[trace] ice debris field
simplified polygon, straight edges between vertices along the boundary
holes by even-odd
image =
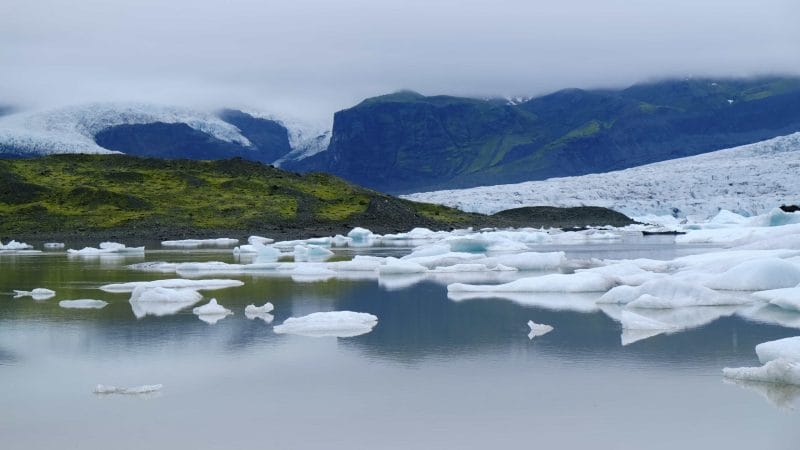
[[[576,231],[533,229],[499,229],[439,231],[417,228],[405,233],[380,235],[363,228],[355,228],[345,235],[278,242],[255,235],[242,245],[234,239],[164,242],[166,248],[192,249],[207,245],[227,247],[239,263],[147,261],[126,266],[131,271],[163,275],[164,279],[97,285],[97,293],[130,294],[128,301],[136,318],[171,315],[191,308],[198,319],[212,325],[243,312],[246,318],[272,324],[274,305],[269,301],[260,306],[251,303],[242,311],[231,310],[213,298],[203,299],[210,290],[235,289],[245,282],[227,277],[243,276],[286,277],[300,284],[336,279],[374,280],[386,290],[402,289],[425,280],[446,285],[448,299],[457,302],[478,298],[493,301],[508,301],[549,310],[605,314],[619,324],[621,345],[630,345],[657,335],[678,333],[733,315],[752,321],[800,330],[800,212],[786,212],[777,208],[757,216],[747,217],[723,210],[709,220],[673,222],[670,227],[685,234],[674,235],[675,245],[698,250],[672,259],[609,259],[568,257],[570,245],[596,243],[612,246],[630,236],[661,229],[663,225],[633,225],[622,228],[605,227]],[[758,345],[755,350],[762,366],[724,369],[725,379],[800,385],[800,336]],[[349,338],[371,332],[380,323],[378,316],[358,311],[316,311],[301,317],[291,317],[273,326],[274,333],[304,336]],[[102,243],[99,247],[66,252],[70,255],[94,255],[108,252],[145,254],[144,247],[130,248],[118,243]],[[59,300],[62,308],[100,309],[114,299]],[[520,323],[528,322],[531,340],[559,331],[536,321],[536,317],[524,317]],[[29,291],[15,291],[14,298],[32,297],[39,301],[57,297],[57,293],[43,286]],[[393,253],[399,257],[358,254],[373,247],[411,249]],[[347,258],[335,257],[342,248],[355,255]],[[19,251],[32,251],[31,245],[15,243]]]

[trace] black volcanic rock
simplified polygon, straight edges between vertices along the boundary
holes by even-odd
[[[292,150],[289,139],[288,130],[280,123],[276,121],[254,117],[246,113],[237,110],[225,109],[219,113],[219,117],[224,121],[236,126],[241,132],[254,146],[258,148],[263,160],[267,162],[273,162],[290,152]]]

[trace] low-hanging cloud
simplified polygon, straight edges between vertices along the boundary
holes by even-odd
[[[800,3],[795,0],[619,0],[495,1],[457,0],[296,0],[290,1],[238,0],[221,1],[201,0],[5,0],[0,9],[0,102],[39,106],[90,101],[123,100],[171,103],[209,107],[230,105],[285,112],[298,116],[325,117],[366,97],[408,87],[425,93],[479,96],[540,94],[565,87],[614,87],[654,78],[693,76],[745,76],[772,73],[800,73]]]

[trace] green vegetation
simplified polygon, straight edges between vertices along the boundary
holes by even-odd
[[[140,231],[155,230],[248,230],[307,227],[382,223],[399,228],[422,226],[442,227],[477,224],[485,217],[435,205],[420,204],[398,199],[359,187],[329,175],[316,173],[300,175],[257,163],[236,159],[221,161],[159,160],[119,155],[58,155],[35,159],[0,160],[0,232],[13,235],[41,232],[72,232],[106,230]]]

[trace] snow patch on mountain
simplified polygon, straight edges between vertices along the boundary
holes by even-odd
[[[85,105],[69,106],[55,109],[15,113],[0,117],[0,152],[40,154],[63,153],[117,153],[103,148],[95,143],[94,136],[102,130],[119,125],[145,124],[158,122],[169,123],[184,123],[192,128],[224,141],[240,144],[247,147],[251,146],[249,140],[241,134],[240,130],[210,113],[201,112],[186,108],[137,103],[94,103]]]
[[[251,110],[241,110],[245,113],[257,118],[269,120],[277,122],[284,126],[288,132],[290,145],[292,151],[275,161],[274,165],[280,167],[282,163],[304,159],[323,151],[327,150],[332,134],[331,130],[332,126],[330,123],[321,121],[311,121],[283,115]]]
[[[634,217],[647,215],[684,217],[688,216],[711,217],[724,209],[747,215],[761,214],[781,204],[800,204],[800,132],[760,142],[690,157],[676,159],[608,173],[550,179],[513,184],[419,193],[402,196],[410,200],[441,204],[472,212],[492,214],[502,210],[527,206],[558,206],[562,207],[593,206],[607,207]]]

